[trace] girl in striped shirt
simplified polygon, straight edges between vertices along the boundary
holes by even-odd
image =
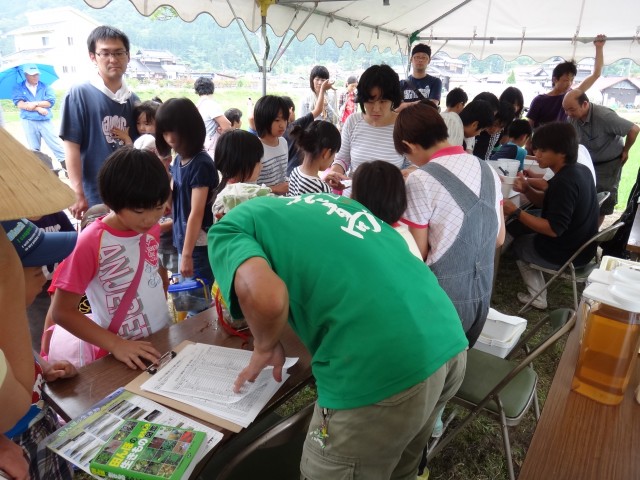
[[[296,140],[298,147],[304,154],[303,164],[295,168],[290,175],[288,196],[295,196],[307,193],[331,193],[331,187],[320,178],[318,172],[326,170],[333,162],[336,152],[340,149],[341,141],[340,133],[334,125],[326,121],[315,120],[305,130],[298,126],[291,131],[290,136]]]

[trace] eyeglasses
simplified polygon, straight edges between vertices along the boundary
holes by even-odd
[[[119,51],[111,52],[106,51],[98,52],[96,52],[95,55],[103,59],[107,59],[111,57],[117,60],[121,60],[125,58],[128,54],[128,52],[123,50]]]

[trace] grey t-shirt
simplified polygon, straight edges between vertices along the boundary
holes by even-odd
[[[590,154],[594,164],[603,163],[616,159],[621,155],[624,145],[623,137],[625,137],[634,124],[630,121],[618,116],[612,109],[591,103],[589,112],[587,118],[583,121],[576,119],[570,118],[569,121],[577,130],[579,137],[579,142],[586,147]]]

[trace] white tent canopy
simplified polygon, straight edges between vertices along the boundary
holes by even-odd
[[[605,49],[605,62],[609,63],[622,58],[630,58],[640,64],[640,0],[351,0],[296,1],[292,0],[221,0],[130,0],[141,14],[148,16],[161,6],[171,5],[184,21],[193,21],[201,12],[211,15],[219,25],[226,27],[237,18],[242,20],[250,31],[257,31],[262,25],[262,12],[266,12],[266,21],[277,35],[281,36],[291,29],[300,41],[313,34],[321,44],[331,37],[339,47],[348,42],[355,48],[362,44],[369,50],[374,47],[406,53],[409,44],[418,40],[430,44],[435,52],[440,49],[454,57],[468,52],[481,59],[496,53],[508,60],[525,54],[540,62],[556,55],[575,60],[593,56],[592,40],[599,32],[608,35],[609,40]],[[93,7],[102,8],[112,0],[84,0]]]

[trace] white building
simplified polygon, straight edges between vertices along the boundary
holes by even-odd
[[[13,65],[28,63],[39,63],[53,65],[60,79],[56,84],[56,88],[64,88],[81,79],[85,79],[95,69],[88,56],[87,39],[89,33],[101,23],[71,7],[61,7],[52,9],[40,10],[26,13],[27,25],[9,32],[5,35],[14,36],[16,51],[1,58],[0,69]]]

